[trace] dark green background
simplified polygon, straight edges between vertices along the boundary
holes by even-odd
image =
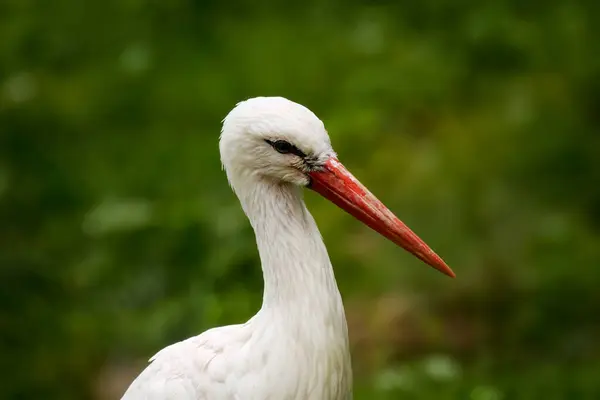
[[[311,192],[306,195],[329,249],[348,314],[358,399],[591,399],[600,397],[600,4],[596,0],[544,1],[409,0],[368,2],[135,0],[73,1],[4,0],[0,1],[0,383],[2,399],[115,399],[157,349],[213,326],[245,321],[260,307],[262,280],[253,234],[221,170],[218,151],[219,122],[238,101],[258,95],[282,95],[309,107],[324,120],[342,162],[446,260],[458,275],[453,281],[425,266]]]

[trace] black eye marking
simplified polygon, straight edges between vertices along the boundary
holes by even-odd
[[[280,153],[285,154],[292,152],[292,145],[288,142],[283,140],[279,140],[275,142],[274,142],[272,146]]]
[[[264,140],[270,145],[277,151],[282,154],[293,154],[298,156],[302,158],[306,158],[306,154],[292,144],[284,140],[279,140],[273,141],[266,139]]]

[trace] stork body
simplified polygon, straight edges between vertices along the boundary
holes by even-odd
[[[313,219],[304,206],[298,189],[289,185],[282,187],[259,184],[246,186],[257,191],[241,197],[247,199],[244,207],[256,231],[257,242],[264,270],[265,290],[263,305],[259,312],[245,324],[215,328],[164,349],[154,356],[151,365],[136,379],[124,399],[238,399],[242,400],[313,399],[349,400],[351,391],[351,374],[346,323],[343,306],[326,250]],[[262,221],[263,216],[268,216],[268,220]]]
[[[283,98],[254,98],[241,103],[225,118],[220,142],[221,158],[229,180],[255,232],[264,278],[263,304],[258,313],[244,324],[215,328],[163,349],[151,359],[151,363],[130,386],[121,400],[162,400],[167,399],[190,400],[347,400],[352,398],[352,378],[347,327],[342,301],[326,249],[314,220],[303,202],[301,187],[309,186],[385,236],[448,275],[453,274],[440,259],[339,164],[322,122],[306,108]]]

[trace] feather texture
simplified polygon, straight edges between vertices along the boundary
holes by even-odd
[[[241,104],[245,109],[231,111],[234,115],[226,119],[221,140],[221,156],[229,179],[255,232],[265,283],[262,307],[256,315],[244,324],[215,328],[163,349],[152,358],[149,365],[131,385],[122,400],[156,400],[160,399],[197,400],[347,400],[352,398],[352,378],[346,321],[342,301],[326,249],[314,220],[304,205],[299,184],[306,183],[287,166],[295,160],[275,152],[264,141],[263,136],[271,137],[278,132],[289,140],[294,140],[298,130],[304,135],[295,142],[302,143],[302,151],[316,158],[334,154],[321,121],[304,107],[280,98],[262,99],[256,104]],[[255,141],[254,135],[259,135],[263,148],[241,156],[237,151],[247,151]],[[273,125],[264,120],[266,106],[283,124]]]

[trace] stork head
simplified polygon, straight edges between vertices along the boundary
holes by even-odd
[[[306,107],[281,97],[257,97],[239,103],[224,119],[220,143],[221,159],[231,181],[240,175],[246,178],[250,175],[306,186],[310,181],[308,173],[334,155],[327,132],[321,120]]]
[[[227,115],[223,122],[220,144],[221,159],[230,181],[234,187],[245,183],[252,184],[255,178],[307,187],[317,192],[356,218],[431,266],[452,277],[454,273],[431,249],[384,205],[341,164],[331,146],[329,137],[321,120],[306,107],[281,97],[258,97],[241,102]]]

